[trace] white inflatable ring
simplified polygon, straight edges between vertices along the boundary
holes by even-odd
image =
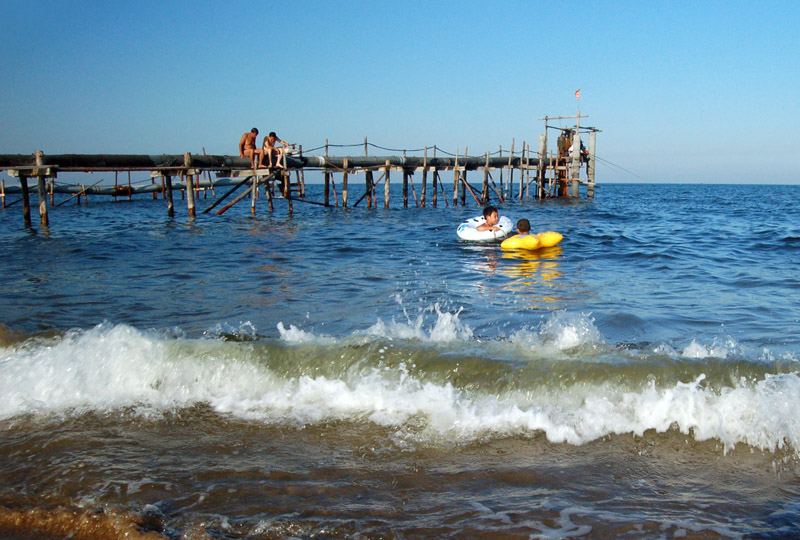
[[[513,226],[511,220],[505,216],[501,216],[497,224],[500,230],[495,231],[487,230],[478,232],[477,227],[485,223],[485,218],[482,216],[476,216],[459,225],[456,232],[459,238],[463,240],[476,241],[490,241],[501,240],[505,238],[512,232]]]

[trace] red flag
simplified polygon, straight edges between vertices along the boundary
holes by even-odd
[[[580,89],[578,89],[575,93],[575,97],[576,99],[580,99]]]

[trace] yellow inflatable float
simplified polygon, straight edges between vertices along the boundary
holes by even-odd
[[[543,233],[534,234],[516,235],[504,240],[501,244],[501,249],[518,249],[533,250],[556,246],[563,239],[563,235],[553,231],[541,232]]]

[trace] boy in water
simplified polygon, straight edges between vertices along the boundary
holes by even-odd
[[[494,207],[489,205],[484,208],[483,213],[485,223],[482,224],[476,227],[476,231],[498,231],[502,229],[497,225],[499,219],[498,210]]]
[[[530,224],[528,219],[523,218],[517,221],[517,230],[518,236],[522,236],[528,234],[530,231]]]

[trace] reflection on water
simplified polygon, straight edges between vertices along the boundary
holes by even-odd
[[[512,278],[503,288],[521,298],[527,298],[530,302],[530,308],[537,308],[544,304],[559,304],[562,300],[561,296],[553,293],[557,290],[554,283],[563,277],[560,267],[560,256],[563,249],[559,246],[537,250],[524,250],[502,251],[502,257],[504,264],[501,268],[501,273],[505,276]],[[548,306],[552,308],[558,306]]]

